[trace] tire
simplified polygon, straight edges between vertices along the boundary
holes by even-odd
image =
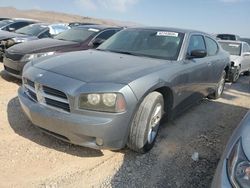
[[[240,70],[241,68],[242,67],[238,66],[235,73],[233,74],[230,80],[232,83],[236,83],[239,78],[240,74]]]
[[[225,82],[226,78],[226,74],[225,69],[222,73],[221,78],[216,88],[216,91],[208,96],[209,99],[216,99],[220,98],[224,90]]]
[[[146,96],[140,105],[133,119],[132,124],[130,128],[130,131],[127,144],[129,148],[137,152],[141,153],[145,153],[152,149],[154,145],[158,132],[161,121],[162,115],[163,117],[164,103],[163,96],[158,92],[152,92]]]

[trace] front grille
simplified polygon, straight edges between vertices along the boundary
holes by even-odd
[[[5,57],[10,59],[14,61],[22,60],[20,59],[24,56],[21,54],[11,53],[7,50],[6,52],[5,50]]]
[[[37,98],[36,93],[31,90],[28,89],[26,93],[28,96],[29,97],[35,101],[37,101]]]
[[[51,99],[45,97],[45,100],[46,104],[47,104],[54,107],[58,108],[63,109],[66,111],[70,112],[70,108],[68,103],[66,103],[58,101]]]
[[[21,72],[14,69],[10,68],[6,66],[4,66],[4,68],[6,71],[16,75],[20,75]]]
[[[48,106],[52,107],[68,112],[70,112],[70,106],[66,94],[58,90],[34,82],[28,79],[24,78],[24,82],[25,92],[29,98],[40,103],[44,105],[48,105]]]
[[[27,80],[27,84],[33,88],[35,88],[35,83],[32,81],[28,79],[25,80]]]
[[[47,94],[51,95],[65,99],[67,99],[67,96],[65,95],[66,94],[58,90],[45,86],[43,86],[43,91]]]

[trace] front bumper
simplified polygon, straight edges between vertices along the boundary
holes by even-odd
[[[98,112],[93,112],[92,116],[88,113],[86,114],[68,113],[59,111],[48,107],[41,104],[37,102],[32,101],[26,94],[22,86],[18,91],[18,95],[21,106],[23,110],[32,123],[37,126],[41,128],[46,132],[51,135],[63,140],[74,144],[88,147],[96,149],[110,149],[114,150],[123,148],[126,144],[129,125],[130,123],[127,112],[119,114],[114,114],[108,113],[104,115],[100,112],[98,117]],[[99,145],[95,142],[97,138],[103,140],[103,145]]]
[[[218,166],[214,177],[213,180],[211,187],[212,188],[232,188],[232,186],[229,179],[227,171],[227,160],[225,159],[226,160],[221,160]]]
[[[4,57],[3,60],[4,68],[7,73],[17,78],[21,79],[22,75],[23,68],[24,66],[27,62],[15,61],[11,59]]]

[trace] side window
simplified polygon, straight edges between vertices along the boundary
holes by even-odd
[[[203,36],[201,35],[192,35],[190,38],[189,44],[187,52],[188,55],[191,55],[191,52],[194,50],[206,50],[206,48]]]
[[[243,53],[246,52],[250,52],[250,48],[249,45],[244,43],[243,48]]]
[[[51,37],[51,35],[49,31],[50,30],[47,30],[45,31],[38,36],[38,38],[41,38],[39,39],[43,38],[47,38]]]
[[[208,37],[205,37],[206,46],[207,48],[207,52],[208,56],[212,56],[217,54],[218,50],[218,46],[216,42],[212,39]]]
[[[115,30],[108,30],[101,32],[96,38],[100,39],[104,39],[105,40],[112,36],[113,35],[118,31]]]

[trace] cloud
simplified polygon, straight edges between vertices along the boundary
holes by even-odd
[[[119,12],[125,12],[129,9],[128,8],[136,4],[139,0],[76,0],[76,4],[84,8],[84,9],[95,10],[102,9],[111,10]]]

